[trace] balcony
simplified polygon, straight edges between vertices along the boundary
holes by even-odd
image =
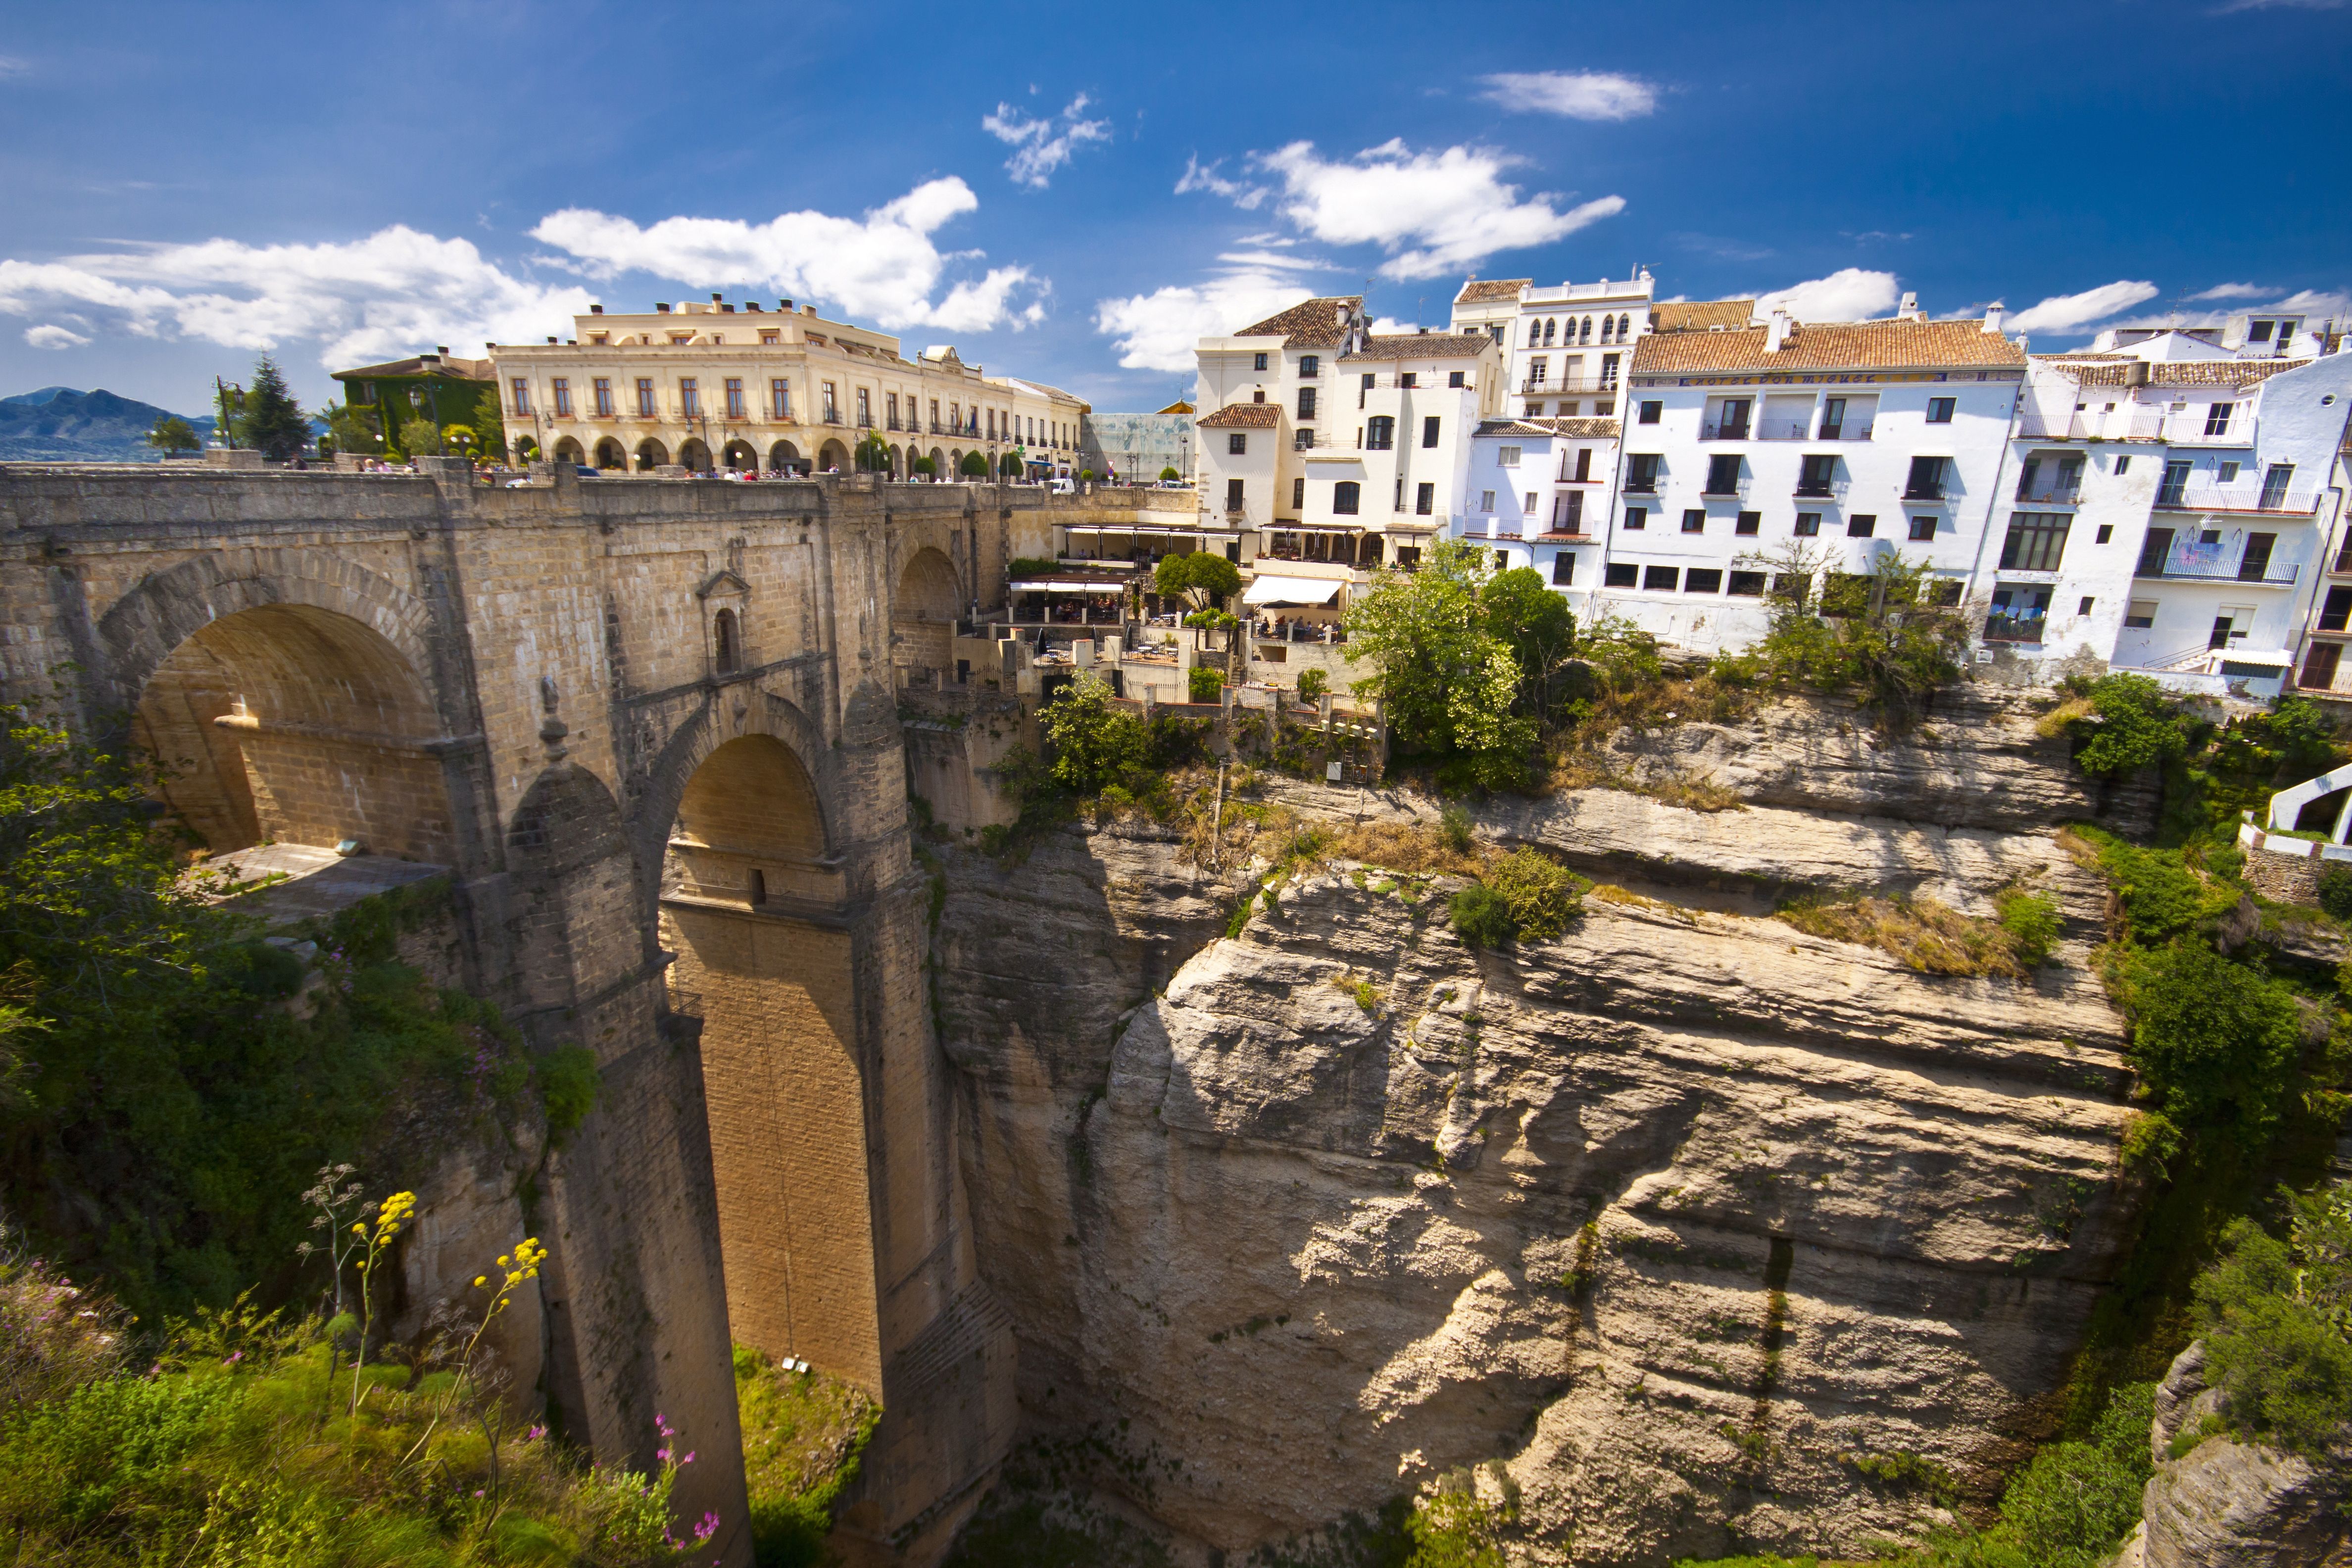
[[[2046,614],[2019,615],[1993,614],[1988,616],[1983,632],[1984,641],[2032,645],[2041,645]]]
[[[2158,510],[2307,517],[2315,513],[2321,496],[2316,489],[2275,489],[2256,485],[2203,485],[2161,486],[2153,504]]]
[[[839,409],[835,406],[829,405],[824,408],[822,418],[824,423],[834,425],[839,425],[843,423]]]
[[[1564,376],[1555,379],[1528,376],[1518,390],[1528,395],[1553,395],[1603,393],[1615,393],[1622,384],[1621,377],[1592,375]]]
[[[1810,420],[1770,420],[1759,423],[1755,438],[1766,441],[1801,441],[1809,439]]]
[[[1717,488],[1715,481],[1709,480],[1700,492],[1703,500],[1745,499],[1750,492],[1751,480],[1744,475],[1732,482],[1730,488]]]
[[[2165,418],[2162,438],[2170,445],[2233,447],[2252,447],[2255,444],[2256,420],[2249,405],[2241,405],[2233,410],[2231,417],[2221,429],[2209,429],[2210,419],[2205,410],[2195,408]]]
[[[2202,569],[2172,566],[2168,563],[2153,563],[2143,559],[2134,572],[2137,579],[2190,583],[2230,584],[2256,586],[2290,587],[2296,583],[2300,567],[2292,564],[2281,566],[2266,562],[2251,563],[2242,563],[2237,569]]]
[[[2144,408],[2119,408],[2114,411],[2069,411],[2028,413],[2021,416],[2018,436],[2025,439],[2080,441],[2113,440],[2154,441],[2163,437],[2165,416]]]
[[[1850,481],[1843,479],[1809,482],[1800,479],[1792,493],[1798,500],[1843,500],[1848,492]]]
[[[1854,425],[1824,423],[1813,438],[1822,441],[1867,441],[1873,438],[1874,425],[1870,422]]]
[[[1932,484],[1906,485],[1900,499],[1907,502],[1939,503],[1951,500],[1948,484],[1939,481]]]
[[[1646,477],[1630,475],[1623,486],[1623,493],[1629,495],[1654,496],[1659,493],[1658,477],[1654,475]]]
[[[2078,480],[2054,481],[2019,485],[2014,498],[2017,504],[2072,508],[2079,505],[2080,485]]]
[[[1702,421],[1700,438],[1704,441],[1727,440],[1746,440],[1751,438],[1751,426],[1745,420],[1730,422]]]

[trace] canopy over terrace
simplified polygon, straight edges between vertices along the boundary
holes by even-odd
[[[1238,554],[1240,530],[1193,524],[1118,523],[1065,525],[1063,559],[1151,563],[1170,554],[1193,553],[1213,549],[1232,558]]]
[[[1017,578],[1008,583],[1008,613],[1013,625],[1076,625],[1117,627],[1124,624],[1130,580],[1122,571],[1075,570],[1066,573]]]

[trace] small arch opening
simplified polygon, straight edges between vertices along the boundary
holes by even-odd
[[[714,662],[717,672],[722,675],[737,673],[740,665],[740,629],[736,612],[730,608],[720,608],[714,616]]]

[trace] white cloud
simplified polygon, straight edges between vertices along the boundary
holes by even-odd
[[[1511,110],[1547,113],[1586,121],[1620,121],[1649,114],[1655,109],[1656,89],[1636,78],[1615,73],[1544,71],[1530,73],[1503,73],[1484,78],[1488,89],[1483,96]]]
[[[1417,323],[1407,322],[1385,316],[1375,317],[1370,330],[1374,335],[1381,336],[1408,335],[1416,333],[1421,330]]]
[[[1187,169],[1174,187],[1174,194],[1182,195],[1196,191],[1205,191],[1232,201],[1244,210],[1255,210],[1270,193],[1266,187],[1223,178],[1216,172],[1223,163],[1222,159],[1204,166],[1199,163],[1196,156],[1188,155]],[[1243,243],[1296,243],[1292,241],[1277,241],[1265,235],[1245,239]]]
[[[0,259],[0,313],[25,315],[65,300],[107,316],[122,330],[138,336],[194,338],[239,349],[273,350],[289,340],[317,341],[329,365],[383,357],[443,342],[467,353],[485,341],[522,341],[587,304],[579,288],[550,288],[512,275],[483,258],[472,244],[394,226],[356,241],[310,246],[255,246],[225,238],[37,263]]]
[[[931,302],[950,258],[936,247],[932,235],[952,219],[977,208],[979,200],[960,178],[949,177],[929,182],[856,220],[811,211],[786,214],[761,226],[732,219],[671,217],[644,227],[629,219],[584,209],[566,209],[549,216],[531,231],[532,237],[575,257],[592,276],[608,278],[623,271],[642,271],[698,287],[749,286],[832,301],[853,318],[872,321],[888,330],[919,325],[969,332],[1034,319],[1039,312],[1013,310],[1012,295],[1037,282],[1024,267],[992,268],[980,279],[953,284],[945,297]]]
[[[89,337],[59,325],[43,324],[29,328],[23,333],[24,341],[32,347],[49,350],[61,350],[86,345],[92,341]]]
[[[1787,310],[1798,321],[1829,322],[1859,321],[1891,311],[1898,302],[1897,279],[1893,272],[1846,268],[1824,277],[1759,295],[1755,309],[1761,316],[1776,309]]]
[[[1004,166],[1014,182],[1037,189],[1047,188],[1053,171],[1068,162],[1078,145],[1111,139],[1108,121],[1080,118],[1090,100],[1083,92],[1061,111],[1062,130],[1056,133],[1053,118],[1030,117],[1002,100],[993,113],[982,117],[982,128],[1016,151]]]
[[[2261,308],[2266,310],[2291,311],[2324,319],[2334,319],[2340,326],[2352,318],[2352,293],[2342,289],[2326,291],[2305,289],[2273,301]]]
[[[29,73],[31,68],[28,61],[19,57],[8,56],[0,56],[0,81]]]
[[[2233,283],[2226,282],[2187,297],[2193,301],[2205,301],[2251,298],[2260,298],[2275,294],[2277,290],[2272,288],[2247,283]]]
[[[2159,290],[2151,281],[2119,280],[2078,293],[2047,298],[2008,320],[2006,325],[2011,331],[2065,332],[2103,320],[2156,297]]]
[[[1518,188],[1499,178],[1512,160],[1496,152],[1456,145],[1436,153],[1411,153],[1401,140],[1394,140],[1342,162],[1326,161],[1308,142],[1296,142],[1255,161],[1282,182],[1281,213],[1313,237],[1332,244],[1379,243],[1391,257],[1379,270],[1392,279],[1410,279],[1456,272],[1495,252],[1549,244],[1624,208],[1624,199],[1612,195],[1561,211],[1547,193],[1521,199]]]
[[[1197,342],[1202,336],[1227,335],[1312,296],[1313,291],[1296,280],[1262,268],[1240,268],[1197,285],[1163,288],[1151,293],[1099,300],[1095,321],[1099,331],[1113,336],[1124,368],[1186,372],[1195,369]]]

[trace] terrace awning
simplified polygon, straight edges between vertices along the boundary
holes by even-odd
[[[1297,605],[1313,605],[1329,603],[1341,586],[1337,579],[1260,574],[1250,584],[1244,596],[1244,603],[1250,605],[1276,604]]]
[[[1007,585],[1011,591],[1021,592],[1076,593],[1115,595],[1124,592],[1126,586],[1123,583],[1095,581],[1075,581],[1054,579],[1015,580]]]

